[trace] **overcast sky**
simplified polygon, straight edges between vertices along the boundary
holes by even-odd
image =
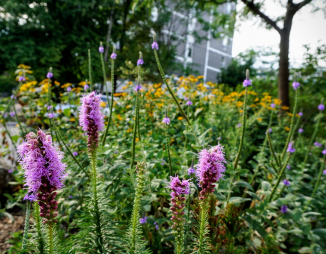
[[[298,66],[302,61],[305,50],[302,45],[309,44],[314,51],[318,45],[326,44],[326,21],[323,11],[312,13],[313,7],[308,5],[304,7],[294,16],[291,34],[290,37],[290,61],[291,65]],[[233,42],[233,51],[232,55],[235,56],[244,51],[251,48],[264,47],[271,47],[275,52],[279,52],[279,44],[280,38],[278,33],[275,29],[268,30],[258,25],[260,18],[253,18],[246,21],[237,21]],[[275,18],[277,15],[281,15],[285,13],[285,8],[281,6],[277,1],[267,0],[269,1],[265,1],[265,8],[264,13],[271,17]],[[313,0],[312,3],[316,6],[325,6],[325,0]],[[240,2],[237,6],[237,10],[240,10],[244,5]],[[294,1],[294,3],[301,2],[299,1]]]

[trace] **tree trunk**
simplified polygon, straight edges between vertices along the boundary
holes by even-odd
[[[282,101],[281,105],[284,106],[290,106],[289,92],[289,39],[290,33],[288,32],[282,31],[281,36],[280,44],[279,63],[278,84],[278,96],[281,101]]]

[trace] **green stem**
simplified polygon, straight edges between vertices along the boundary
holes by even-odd
[[[135,148],[136,144],[137,128],[137,115],[138,107],[139,91],[136,92],[135,107],[135,117],[133,133],[132,146],[132,158],[130,168],[130,174],[132,178],[132,171],[135,159]]]
[[[10,133],[7,128],[6,123],[5,121],[3,124],[8,135],[13,145],[15,150],[17,150],[17,148],[14,142]]]
[[[272,144],[270,135],[268,131],[267,132],[267,138],[271,153],[275,161],[277,166],[280,167],[280,163],[277,158]]]
[[[286,161],[283,165],[280,173],[279,174],[277,181],[274,187],[270,196],[269,201],[270,203],[273,199],[273,195],[274,195],[281,180],[285,169],[287,164],[288,164],[288,162],[290,158],[291,153],[289,153],[289,154]]]
[[[4,110],[2,115],[0,117],[0,123],[1,121],[4,117],[5,112],[6,113],[10,106],[12,101],[14,100],[14,98],[10,98],[10,99]],[[16,97],[19,91],[20,87],[22,84],[22,82],[20,82],[17,88],[14,93],[14,97]]]
[[[273,201],[275,201],[279,198],[280,198],[286,186],[287,185],[284,185],[281,190],[279,194],[277,196]]]
[[[93,87],[92,74],[92,68],[91,57],[91,53],[89,48],[88,50],[88,63],[89,75],[90,89],[91,93],[93,91]]]
[[[18,122],[22,135],[23,138],[25,135],[25,134],[22,127],[20,122],[18,118],[17,111],[16,113],[15,105],[13,105],[14,113],[15,111],[16,121]]]
[[[235,171],[238,165],[239,160],[241,153],[243,145],[244,138],[246,125],[246,105],[247,97],[248,85],[245,90],[244,106],[243,108],[242,125],[242,129],[240,143],[239,148],[234,164],[234,169]]]
[[[45,254],[44,245],[43,235],[41,227],[41,223],[40,210],[39,204],[38,206],[37,202],[34,202],[34,217],[36,221],[36,225],[37,235],[38,236],[37,240],[38,244],[37,249],[38,247],[39,254]]]
[[[196,140],[196,144],[199,145],[200,145],[199,141],[196,134],[193,129],[188,117],[187,116],[181,106],[173,92],[170,87],[165,77],[165,75],[160,63],[157,53],[156,49],[154,49],[154,53],[155,57],[158,67],[159,70],[164,83],[165,83],[166,86],[174,101],[178,107],[183,117],[184,117],[188,124],[190,126],[194,136],[195,136]]]
[[[48,99],[47,97],[48,101],[48,106],[51,106],[51,79],[49,79],[48,88],[48,97],[47,95]],[[49,116],[49,125],[52,138],[53,137],[52,126],[52,120]],[[51,109],[48,111],[51,112]]]
[[[321,117],[319,117],[316,124],[315,129],[311,138],[308,145],[307,151],[305,155],[304,162],[304,164],[305,166],[308,159],[308,156],[313,142],[317,133]]]
[[[104,59],[103,53],[100,53],[101,63],[102,67],[103,79],[103,83],[104,81],[103,86],[107,87],[106,88],[106,93],[107,101],[109,104],[108,89],[106,79],[106,72],[105,68]]]
[[[307,208],[310,204],[311,201],[314,197],[316,193],[319,186],[320,178],[321,180],[322,172],[323,172],[325,163],[326,155],[323,156],[323,161],[322,161],[319,173],[316,184],[315,185],[314,190],[311,196],[311,198],[308,202],[306,206],[304,207],[303,212],[304,213]]]
[[[81,170],[83,170],[83,171],[86,175],[87,176],[89,177],[89,175],[85,169],[80,164],[71,151],[64,141],[59,131],[55,125],[54,126],[55,132],[56,134],[59,138],[67,150],[70,155],[73,159],[78,165]]]
[[[205,228],[207,227],[208,223],[208,209],[209,199],[207,196],[207,199],[203,199],[202,201],[201,208],[200,221],[199,236],[198,253],[200,254],[204,254],[206,253],[205,242],[204,243],[205,237]]]
[[[168,162],[170,174],[171,177],[172,175],[172,165],[171,161],[170,148],[169,142],[170,142],[168,134],[168,127],[166,123],[165,126],[166,124],[165,128],[166,144],[167,153],[168,157]]]
[[[295,97],[294,108],[293,110],[291,122],[290,129],[285,146],[282,153],[281,160],[282,162],[284,158],[284,157],[290,141],[292,138],[292,136],[294,131],[293,124],[294,126],[294,121],[296,113],[297,105],[298,98],[297,97],[297,88],[295,91]]]
[[[29,227],[30,213],[30,202],[31,201],[27,200],[26,209],[25,221],[23,237],[22,242],[22,250],[25,250],[27,246],[28,234]]]
[[[110,113],[108,121],[108,124],[104,135],[102,141],[102,146],[104,146],[106,139],[107,135],[111,122],[113,111],[114,95],[114,59],[111,59],[111,88],[111,100],[110,109]]]
[[[53,227],[54,226],[50,225],[48,227],[48,238],[49,244],[48,242],[49,246],[49,254],[54,254],[53,245]]]

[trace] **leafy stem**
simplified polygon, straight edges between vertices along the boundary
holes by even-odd
[[[22,242],[22,250],[25,250],[27,245],[28,233],[29,228],[30,212],[30,202],[31,201],[27,200],[26,209],[25,221],[23,237]]]

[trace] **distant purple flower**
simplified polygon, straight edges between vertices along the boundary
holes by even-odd
[[[166,124],[167,125],[171,124],[170,123],[170,118],[166,117],[165,117],[162,122]]]
[[[165,163],[166,163],[164,159],[162,159],[162,161],[161,165],[165,165]]]
[[[324,169],[323,172],[324,175],[326,175],[326,169]]]
[[[187,101],[188,101],[188,97],[184,97],[184,100]]]
[[[117,54],[113,52],[110,57],[112,59],[116,59],[117,55]]]
[[[99,53],[104,53],[104,48],[105,47],[101,46],[99,48]]]
[[[243,86],[246,87],[252,85],[251,80],[247,79],[246,78],[243,82]]]
[[[52,105],[51,105],[47,107],[47,110],[50,110],[52,107]]]
[[[186,102],[186,106],[187,104],[188,106],[193,104],[192,101],[191,102],[190,100]]]
[[[118,154],[118,151],[114,151],[114,154]]]
[[[156,221],[155,223],[154,221],[154,225],[157,231],[158,229],[159,231],[159,226]]]
[[[47,74],[47,78],[50,79],[53,77],[53,73],[49,72]]]
[[[199,154],[199,163],[197,164],[197,168],[196,175],[199,182],[199,185],[202,189],[199,194],[199,199],[201,200],[205,198],[209,195],[214,191],[215,183],[222,177],[225,170],[225,166],[226,162],[225,157],[223,150],[223,146],[219,145],[213,147],[209,150],[203,149]]]
[[[86,83],[84,86],[84,92],[85,90],[86,92],[89,87]]]
[[[71,91],[71,87],[67,87],[67,92],[70,92]]]
[[[194,169],[192,165],[188,170],[188,175],[195,174],[196,172],[195,167]]]
[[[152,49],[158,50],[159,48],[158,43],[155,41],[154,41],[151,46],[152,46]]]
[[[144,64],[144,63],[143,59],[138,59],[137,64],[137,66],[139,66],[143,64]]]
[[[292,85],[295,91],[298,87],[299,89],[300,83],[295,81],[295,82],[292,83]]]
[[[318,110],[323,111],[325,108],[326,107],[322,104],[321,103],[318,107]]]
[[[69,195],[69,197],[67,198],[72,199],[73,196]]]
[[[223,138],[219,137],[218,136],[217,140],[221,140]]]
[[[101,100],[100,95],[97,95],[94,91],[89,94],[82,97],[81,100],[82,105],[79,108],[80,113],[79,118],[79,124],[82,128],[87,134],[88,138],[87,144],[89,152],[91,153],[97,148],[99,140],[99,133],[104,127],[104,114],[101,112],[100,107]]]
[[[56,221],[55,217],[59,214],[56,211],[58,203],[55,199],[57,194],[55,191],[60,189],[64,186],[63,182],[67,175],[65,172],[66,164],[62,163],[63,154],[57,145],[53,144],[51,135],[47,135],[41,129],[36,134],[32,132],[26,135],[26,140],[22,144],[18,146],[17,150],[19,157],[19,162],[22,168],[25,172],[25,185],[28,190],[28,194],[23,198],[32,201],[39,200],[38,204],[40,205],[40,216],[44,218],[43,224],[44,223],[51,225]]]
[[[272,108],[275,108],[276,105],[273,103],[269,106]]]
[[[272,132],[272,128],[269,128],[268,130],[271,134]]]
[[[11,169],[7,172],[11,174],[12,172],[13,174],[13,170]]]
[[[303,128],[299,128],[298,133],[302,133],[304,131]]]
[[[53,113],[49,113],[48,116],[50,119],[54,118],[55,116],[55,114]]]
[[[296,151],[295,147],[294,149],[293,146],[293,141],[291,141],[288,146],[287,151],[288,152],[292,153]]]
[[[15,116],[15,112],[13,111],[11,112],[10,113],[11,118],[12,117]]]
[[[10,98],[13,99],[14,99],[14,95],[11,95]]]
[[[140,218],[140,222],[141,224],[145,224],[147,221],[147,217],[145,216],[144,218]]]
[[[4,113],[4,117],[7,117],[8,114],[6,113]]]
[[[239,128],[243,125],[240,123],[239,123],[237,124],[237,128]]]
[[[288,170],[291,169],[291,167],[288,163],[286,167]]]
[[[303,116],[303,112],[299,112],[298,114],[301,118]]]
[[[284,179],[283,182],[284,185],[286,186],[290,186],[290,182],[288,180]]]
[[[19,78],[19,82],[21,82],[26,80],[24,76],[20,76]]]
[[[78,156],[78,152],[73,152],[73,156],[76,156],[74,157]]]
[[[288,212],[287,210],[287,206],[285,205],[284,204],[281,208],[281,212],[284,214]]]
[[[134,90],[135,91],[137,92],[138,90],[139,92],[142,87],[141,85],[137,85]]]
[[[322,152],[323,155],[326,155],[326,150],[325,148]]]
[[[314,142],[314,146],[316,146],[321,147],[322,145],[322,144],[318,142]]]

